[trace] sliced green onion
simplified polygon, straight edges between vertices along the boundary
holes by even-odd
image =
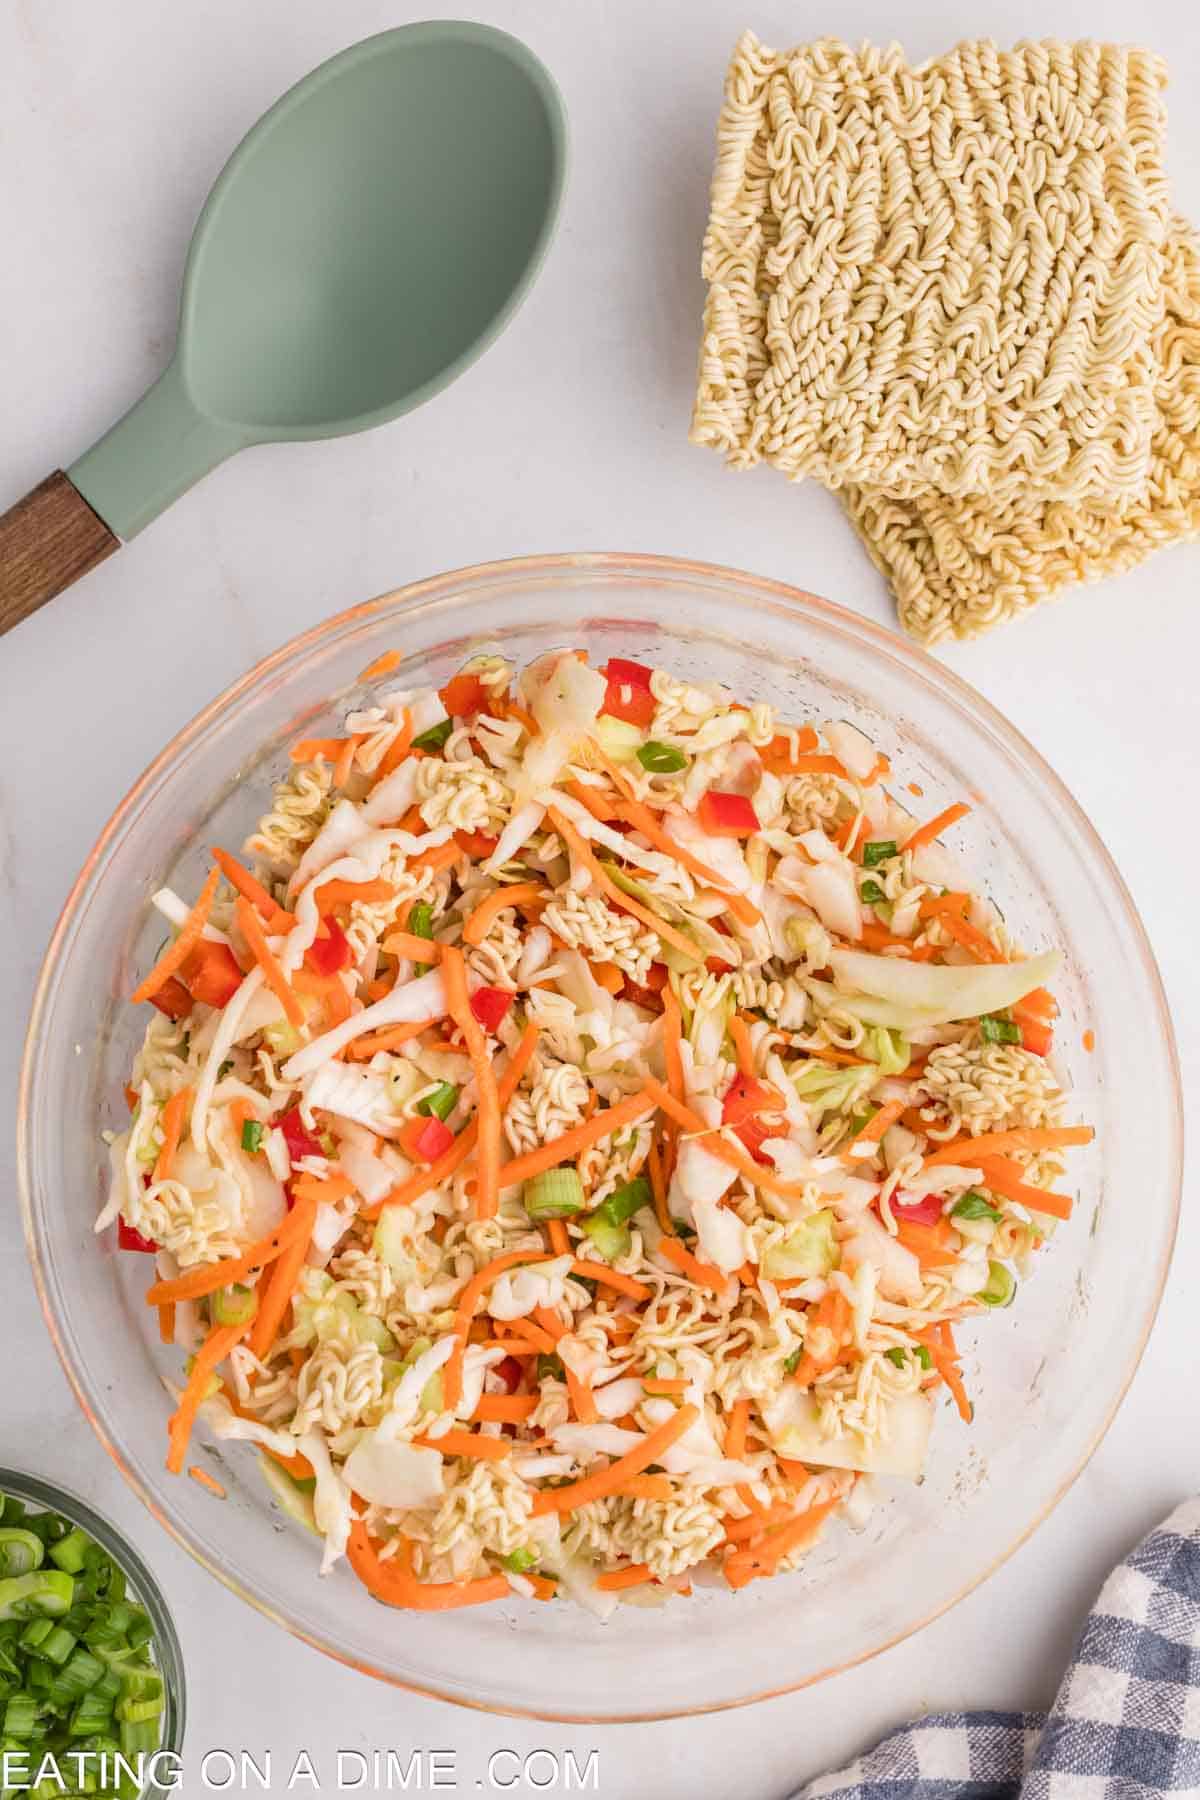
[[[980,1035],[983,1041],[993,1043],[1021,1043],[1021,1029],[1015,1022],[993,1015],[982,1015],[979,1020]]]
[[[241,1136],[241,1148],[248,1153],[254,1153],[260,1150],[264,1136],[265,1128],[262,1122],[255,1120],[246,1120],[243,1125]]]
[[[917,1359],[922,1369],[927,1371],[933,1367],[931,1353],[925,1345],[919,1344],[914,1347]]]
[[[998,1221],[1002,1214],[984,1198],[977,1190],[968,1190],[951,1209],[951,1216],[967,1220],[983,1220]]]
[[[433,912],[432,905],[425,901],[415,901],[410,907],[406,925],[406,929],[409,935],[431,940],[433,936]]]
[[[602,1209],[598,1209],[581,1222],[594,1250],[606,1261],[614,1262],[628,1253],[632,1244],[631,1232],[625,1224],[614,1225],[604,1214]]]
[[[893,1346],[886,1350],[885,1355],[897,1368],[903,1368],[907,1360],[905,1348],[898,1346]]]
[[[1017,1284],[1010,1270],[1002,1263],[990,1260],[988,1281],[977,1297],[986,1305],[1001,1308],[1009,1306],[1014,1301]]]
[[[157,1714],[152,1718],[120,1722],[120,1746],[122,1754],[130,1761],[140,1755],[149,1756],[159,1745],[161,1733],[159,1718]]]
[[[584,1200],[582,1181],[574,1168],[555,1168],[537,1175],[524,1184],[523,1203],[530,1219],[537,1222],[553,1218],[567,1217],[582,1211]]]
[[[563,1363],[557,1354],[547,1353],[539,1353],[536,1364],[536,1373],[539,1384],[542,1380],[551,1379],[561,1382],[565,1379],[565,1371]]]
[[[617,1190],[596,1208],[593,1216],[601,1216],[614,1225],[624,1225],[637,1211],[653,1205],[653,1193],[648,1180],[644,1177],[638,1176]]]
[[[46,1662],[60,1667],[66,1663],[74,1650],[77,1642],[74,1634],[64,1626],[55,1624],[47,1620],[38,1620],[37,1625],[47,1624],[51,1629],[38,1644],[36,1652],[37,1656]]]
[[[453,728],[453,722],[448,717],[420,734],[412,740],[411,749],[429,751],[440,749],[446,742]]]
[[[88,1736],[110,1730],[113,1722],[111,1701],[104,1697],[96,1688],[83,1695],[75,1707],[70,1717],[69,1730],[72,1736]]]
[[[41,1617],[31,1621],[19,1635],[18,1642],[21,1648],[36,1650],[56,1628],[52,1619]]]
[[[877,881],[870,879],[861,883],[860,890],[861,898],[871,905],[887,904],[887,898],[886,893]]]
[[[153,1627],[149,1616],[143,1608],[135,1607],[127,1629],[128,1643],[135,1648],[149,1642],[153,1634]]]
[[[32,1693],[19,1691],[9,1695],[4,1716],[4,1730],[7,1735],[16,1738],[29,1738],[36,1732],[40,1704]]]
[[[59,1618],[70,1610],[74,1592],[74,1579],[65,1572],[43,1568],[27,1575],[0,1581],[0,1620],[31,1617],[37,1613]]]
[[[88,1551],[92,1542],[83,1531],[76,1528],[50,1549],[50,1557],[58,1568],[72,1575],[80,1574],[84,1568]]]
[[[138,1723],[145,1720],[157,1718],[163,1710],[161,1695],[158,1699],[139,1700],[131,1698],[121,1700],[115,1708],[115,1717],[123,1723]]]
[[[795,1373],[803,1356],[803,1347],[801,1346],[788,1355],[783,1364],[783,1372],[789,1376]]]
[[[222,1327],[246,1325],[257,1316],[259,1301],[257,1289],[239,1284],[233,1284],[218,1290],[212,1295],[211,1310],[213,1323]]]
[[[148,1668],[132,1669],[120,1682],[120,1694],[123,1701],[156,1701],[161,1711],[163,1688],[162,1678],[155,1669]],[[127,1717],[118,1707],[118,1717]]]
[[[60,1706],[72,1704],[103,1678],[106,1671],[103,1663],[84,1647],[77,1647],[57,1676],[54,1689],[56,1698]]]
[[[649,740],[637,750],[636,755],[643,768],[649,773],[674,773],[687,768],[687,757],[680,749],[655,740]]]
[[[501,1558],[502,1565],[510,1571],[516,1574],[522,1574],[536,1565],[539,1559],[537,1553],[531,1549],[523,1547]]]
[[[416,1113],[425,1116],[435,1116],[444,1123],[457,1104],[459,1096],[459,1088],[454,1084],[443,1080],[434,1091],[427,1095],[416,1104]]]
[[[27,1574],[39,1568],[43,1563],[45,1552],[41,1537],[25,1528],[9,1528],[0,1528],[0,1577],[13,1577]]]
[[[897,843],[893,840],[876,840],[867,842],[863,847],[862,863],[866,868],[874,868],[893,857],[897,854]]]

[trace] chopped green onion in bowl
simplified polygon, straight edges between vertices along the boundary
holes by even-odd
[[[678,748],[651,739],[641,746],[636,753],[638,762],[649,773],[676,773],[686,769],[688,762],[686,754]]]
[[[6,1792],[95,1796],[95,1800],[155,1800],[175,1790],[184,1723],[183,1667],[178,1642],[159,1590],[135,1551],[79,1498],[25,1475],[0,1469],[0,1643],[0,1752],[5,1758]]]

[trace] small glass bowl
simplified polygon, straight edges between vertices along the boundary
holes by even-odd
[[[996,1568],[1052,1509],[1100,1441],[1137,1366],[1161,1293],[1175,1232],[1181,1177],[1181,1100],[1171,1024],[1152,954],[1123,881],[1088,819],[1035,750],[981,696],[922,651],[854,614],[779,583],[725,569],[654,556],[578,554],[477,566],[413,585],[327,620],[265,659],[184,728],[132,788],[86,861],[48,949],[30,1023],[18,1118],[18,1159],[27,1243],[46,1322],[82,1408],[131,1487],[191,1555],[249,1603],[325,1653],[385,1680],[470,1707],[570,1721],[633,1721],[708,1711],[803,1687],[892,1644],[942,1612]],[[313,1538],[284,1520],[261,1479],[254,1453],[216,1446],[227,1502],[165,1472],[166,1377],[178,1381],[180,1353],[160,1345],[143,1263],[92,1232],[109,1180],[102,1131],[128,1118],[124,1087],[146,1016],[126,1001],[162,935],[147,900],[164,881],[194,895],[209,869],[208,845],[237,849],[256,822],[298,736],[339,734],[345,711],[366,701],[360,672],[387,650],[404,656],[385,686],[442,685],[470,653],[497,648],[518,665],[561,646],[582,647],[596,667],[612,656],[635,658],[776,706],[784,719],[851,718],[892,761],[891,790],[925,818],[964,798],[972,804],[953,841],[1023,943],[1062,946],[1055,1058],[1097,1140],[1070,1161],[1076,1209],[1008,1311],[966,1325],[960,1335],[977,1416],[970,1430],[941,1408],[923,1483],[893,1483],[863,1532],[834,1527],[794,1574],[732,1593],[706,1589],[658,1611],[625,1606],[605,1625],[574,1607],[523,1602],[425,1615],[377,1604],[344,1565],[319,1580]]]
[[[32,1510],[54,1512],[65,1517],[95,1540],[122,1569],[133,1598],[147,1611],[153,1625],[152,1655],[163,1682],[165,1703],[159,1750],[175,1760],[181,1757],[186,1719],[186,1690],[184,1664],[179,1640],[162,1592],[150,1570],[128,1540],[75,1493],[28,1474],[0,1467],[0,1494],[13,1497]],[[164,1800],[177,1790],[152,1783],[144,1788],[138,1800]]]

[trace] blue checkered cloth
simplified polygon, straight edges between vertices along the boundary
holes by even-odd
[[[1150,1800],[1166,1793],[1200,1795],[1200,1499],[1184,1503],[1128,1557],[1108,1579],[1085,1626],[1050,1714],[993,1712],[934,1714],[898,1729],[847,1768],[806,1785],[793,1800]]]

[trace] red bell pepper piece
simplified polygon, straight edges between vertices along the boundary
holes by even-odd
[[[192,999],[216,1008],[223,1008],[240,986],[243,978],[242,972],[231,950],[226,945],[202,940],[186,962],[184,973]]]
[[[295,1105],[290,1108],[276,1121],[286,1143],[291,1161],[295,1164],[305,1157],[322,1157],[325,1153],[321,1144],[302,1122],[299,1106]]]
[[[193,998],[181,981],[173,977],[163,983],[150,999],[150,1003],[163,1014],[173,1020],[185,1018],[192,1012]]]
[[[648,969],[646,983],[639,984],[626,975],[622,991],[622,998],[653,1013],[659,1013],[663,1010],[661,995],[667,983],[668,973],[664,964],[652,963]]]
[[[487,691],[477,676],[469,673],[462,673],[453,677],[438,693],[448,716],[462,718],[476,714],[485,708],[488,698]]]
[[[761,828],[752,803],[748,797],[740,794],[710,789],[701,797],[697,811],[698,820],[704,831],[713,836],[742,837],[752,835]]]
[[[515,1393],[519,1387],[522,1379],[522,1371],[520,1363],[511,1356],[507,1356],[494,1366],[492,1372],[502,1380],[509,1394]]]
[[[724,1097],[722,1107],[722,1123],[732,1127],[735,1134],[754,1158],[765,1165],[770,1161],[762,1151],[763,1140],[780,1134],[775,1122],[765,1123],[762,1114],[779,1114],[782,1110],[778,1094],[768,1085],[739,1073],[735,1077]]]
[[[143,1236],[135,1229],[127,1224],[123,1218],[118,1218],[118,1244],[120,1249],[142,1253],[157,1254],[158,1245]]]
[[[454,1133],[444,1122],[432,1114],[428,1117],[415,1117],[409,1120],[402,1133],[399,1141],[403,1150],[411,1159],[428,1164],[435,1163],[454,1143]]]
[[[905,1202],[893,1198],[891,1205],[893,1213],[896,1218],[905,1222],[926,1225],[936,1225],[942,1216],[944,1195],[930,1194],[917,1201]]]
[[[1021,1020],[1020,1025],[1022,1047],[1032,1053],[1043,1057],[1049,1054],[1053,1046],[1053,1025],[1039,1021]]]
[[[317,937],[305,953],[305,963],[319,976],[332,976],[350,967],[353,960],[353,952],[348,938],[333,918],[326,916],[323,920],[325,935]]]
[[[624,659],[611,658],[604,670],[608,685],[602,713],[642,728],[652,723],[657,704],[650,687],[652,670],[644,665]]]
[[[476,989],[470,1000],[471,1010],[475,1018],[486,1030],[494,1033],[508,1012],[514,996],[511,992],[487,986]]]

